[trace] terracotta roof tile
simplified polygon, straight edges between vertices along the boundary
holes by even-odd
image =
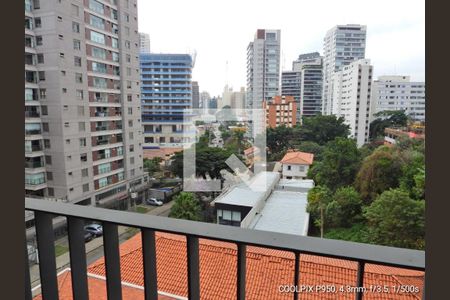
[[[246,299],[292,299],[292,294],[283,294],[279,292],[279,286],[292,283],[294,279],[294,255],[289,252],[248,246],[247,251],[247,280]],[[236,278],[237,252],[236,245],[229,243],[200,239],[199,243],[200,259],[200,286],[202,299],[235,299],[236,289]],[[187,297],[187,272],[186,241],[184,237],[172,234],[156,233],[158,290],[164,292]],[[357,266],[356,262],[309,255],[301,255],[300,266],[300,284],[313,285],[329,284],[337,287],[349,285],[353,287],[356,280]],[[367,264],[365,275],[365,282],[366,286],[379,284],[384,285],[414,284],[421,288],[423,281],[424,272]],[[122,281],[143,286],[142,249],[140,234],[121,245],[121,259]],[[421,293],[413,294],[369,294],[365,294],[365,299],[419,299]],[[354,294],[340,294],[306,293],[304,299],[354,299]],[[89,272],[105,276],[105,270],[103,258],[89,266]]]
[[[281,161],[281,163],[286,164],[304,164],[311,165],[313,162],[314,154],[310,153],[302,152],[294,151],[296,152],[287,152]]]

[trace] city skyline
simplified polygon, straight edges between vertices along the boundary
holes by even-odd
[[[182,53],[197,52],[196,64],[193,70],[193,80],[199,81],[200,91],[207,91],[212,95],[220,95],[227,83],[236,89],[246,85],[246,47],[253,40],[255,29],[281,29],[281,71],[290,70],[295,59],[302,53],[317,51],[323,55],[323,39],[327,31],[335,25],[348,24],[359,24],[367,26],[366,58],[370,58],[374,66],[374,76],[391,75],[409,75],[413,81],[425,81],[425,46],[424,1],[420,0],[414,1],[379,2],[372,6],[362,6],[357,1],[346,1],[345,4],[326,1],[318,1],[298,4],[298,9],[291,9],[297,4],[291,1],[277,7],[267,1],[259,1],[257,12],[252,1],[241,2],[211,3],[198,1],[193,4],[177,0],[170,3],[151,3],[144,1],[138,1],[139,31],[149,33],[152,41],[152,50],[156,53]],[[172,18],[177,22],[167,23],[167,14],[160,12],[165,10],[170,11]],[[312,12],[307,14],[298,12]],[[151,13],[158,10],[157,14]],[[235,22],[232,20],[244,20]]]

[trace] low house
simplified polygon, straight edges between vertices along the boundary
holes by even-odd
[[[281,161],[282,167],[282,179],[305,179],[307,175],[310,166],[313,162],[314,154],[310,153],[295,151],[291,151],[286,154]]]

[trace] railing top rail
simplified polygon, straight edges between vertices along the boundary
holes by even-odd
[[[425,251],[398,248],[337,240],[325,239],[249,229],[215,224],[183,220],[100,208],[53,202],[25,197],[25,210],[38,211],[50,213],[57,215],[75,217],[113,223],[124,226],[141,228],[170,233],[195,236],[202,238],[274,249],[355,261],[362,261],[370,263],[420,270],[425,270]]]

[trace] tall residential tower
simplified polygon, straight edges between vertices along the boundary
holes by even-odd
[[[140,53],[150,53],[150,38],[149,34],[145,33],[139,33],[139,39]]]
[[[29,196],[52,197],[75,203],[106,206],[115,205],[122,200],[128,199],[130,188],[144,184],[139,83],[139,38],[137,30],[137,7],[130,1],[55,1],[45,0],[37,1],[25,0],[25,194]]]
[[[280,70],[280,30],[276,30],[258,29],[252,42],[250,42],[247,48],[247,95],[246,99],[248,108],[262,109],[262,104],[264,100],[269,100],[273,97],[279,94]]]
[[[328,115],[332,113],[333,109],[333,73],[342,70],[342,67],[347,65],[356,60],[365,58],[366,34],[366,25],[358,25],[350,24],[348,25],[337,25],[328,31],[324,39],[323,56],[324,56],[323,65],[323,74],[322,113]]]

